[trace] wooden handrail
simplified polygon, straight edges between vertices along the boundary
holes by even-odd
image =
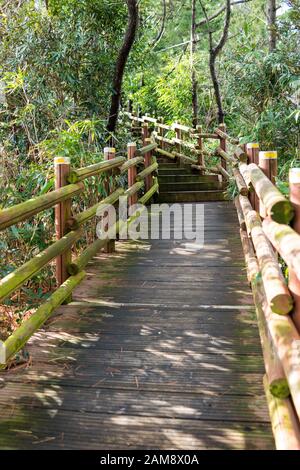
[[[0,231],[25,220],[45,210],[53,207],[60,202],[64,201],[79,194],[84,191],[84,186],[81,182],[77,184],[71,184],[57,190],[52,191],[48,193],[28,200],[16,205],[7,208],[0,211]]]
[[[121,166],[126,160],[125,157],[120,156],[118,157],[85,167],[71,171],[70,175],[67,179],[69,183],[75,183],[83,180],[92,176],[98,175],[102,173]]]

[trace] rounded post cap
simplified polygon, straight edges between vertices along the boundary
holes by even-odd
[[[247,143],[246,146],[247,149],[258,149],[259,147],[259,143]]]
[[[105,147],[103,151],[104,151],[105,155],[107,153],[116,153],[116,149],[113,147]]]
[[[54,160],[54,165],[66,164],[70,164],[70,158],[68,157],[55,157]]]
[[[136,147],[136,142],[129,142],[127,145],[127,147]]]
[[[277,159],[277,151],[260,151],[259,154],[259,158],[266,159]]]
[[[289,171],[289,182],[292,183],[300,183],[300,169],[299,167],[297,168],[290,168]]]

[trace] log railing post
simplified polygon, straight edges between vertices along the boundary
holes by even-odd
[[[259,166],[259,144],[257,143],[248,143],[246,146],[246,151],[249,161],[249,163],[254,163]],[[255,192],[255,191],[252,190],[249,195],[249,198],[252,206],[254,210],[259,211],[259,200]]]
[[[294,208],[295,214],[292,224],[295,231],[300,235],[300,168],[291,168],[289,172],[289,180],[290,196],[290,200]],[[294,307],[292,315],[293,320],[300,334],[300,282],[294,271],[290,269],[289,272],[289,288],[293,296],[294,300]]]
[[[136,183],[137,167],[135,166],[128,169],[128,187],[130,187]],[[127,144],[127,154],[128,160],[129,160],[135,157],[136,149],[136,142],[132,142]],[[135,194],[129,197],[128,200],[129,207],[137,203],[137,193],[135,193]]]
[[[56,239],[59,240],[67,233],[67,221],[71,216],[71,199],[69,199],[60,203],[55,206],[55,223]],[[67,179],[71,171],[70,158],[57,157],[54,159],[55,177],[55,189],[58,189],[68,184]],[[67,265],[71,263],[72,254],[70,248],[56,258],[56,275],[57,287],[64,283],[69,276],[67,270]],[[70,301],[71,299],[66,300]]]
[[[220,148],[224,151],[226,152],[227,151],[227,147],[226,138],[224,137],[220,137]],[[219,129],[223,132],[225,133],[226,131],[226,127],[225,123],[221,123],[220,125],[219,123]],[[227,170],[227,164],[224,158],[221,159],[221,164],[224,169]]]
[[[277,171],[277,152],[275,151],[260,151],[259,154],[259,167],[270,180],[274,185],[276,181]],[[261,217],[264,218],[266,217],[266,212],[264,206],[260,200],[259,207],[259,212]]]
[[[145,153],[144,158],[144,164],[145,168],[146,168],[152,164],[152,159],[153,151],[148,151],[150,152]],[[145,177],[145,191],[148,192],[152,185],[152,174],[149,175]],[[145,145],[151,144],[151,140],[152,139],[149,138],[145,139]]]
[[[107,195],[111,194],[114,190],[114,184],[109,181],[113,173],[113,170],[111,170],[107,173],[107,177],[105,180],[104,185]],[[104,150],[104,160],[110,160],[114,158],[115,158],[116,150],[114,147],[105,147]],[[111,253],[115,251],[115,240],[109,240],[105,248],[105,252],[107,253]],[[105,226],[105,230],[109,229]]]
[[[202,126],[197,126],[196,129],[197,134],[199,134],[199,136],[197,140],[198,156],[198,165],[201,166],[205,166],[204,156],[203,151],[203,140],[201,136],[202,132]],[[200,170],[200,175],[202,175],[204,174],[203,170]]]

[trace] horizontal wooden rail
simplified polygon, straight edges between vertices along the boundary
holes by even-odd
[[[157,192],[159,188],[159,184],[158,183],[157,178],[154,178],[154,183],[147,193],[138,200],[139,203],[142,204],[146,204],[147,201]]]
[[[27,281],[35,275],[53,259],[63,253],[77,241],[80,237],[82,235],[80,231],[72,231],[51,245],[42,252],[37,255],[11,273],[4,277],[0,282],[0,303],[20,287]]]
[[[196,130],[188,126],[179,124],[180,123],[173,123],[171,127],[171,129],[175,131],[175,130],[179,130],[186,133],[190,133]]]
[[[219,136],[217,134],[211,133],[200,133],[194,132],[196,133],[191,134],[191,138],[200,139],[198,138],[209,139],[219,139]]]
[[[163,156],[165,156],[171,159],[175,159],[176,158],[174,154],[175,153],[172,153],[158,147],[156,149],[156,153],[158,153]]]
[[[39,196],[0,211],[0,230],[4,229],[11,226],[28,219],[33,216],[45,210],[53,207],[59,203],[67,200],[84,191],[84,187],[82,183],[69,185],[64,187],[50,192],[44,195]]]
[[[125,190],[123,188],[119,188],[104,199],[77,215],[67,220],[67,225],[69,229],[76,229],[83,224],[87,222],[91,219],[97,215],[97,211],[101,208],[104,212],[106,207],[108,208],[109,206],[114,204],[118,201],[119,197],[123,195]]]
[[[124,192],[124,196],[125,196],[129,197],[134,195],[135,194],[144,187],[144,181],[139,181],[135,183]]]
[[[129,168],[131,168],[143,163],[144,161],[144,159],[141,155],[140,157],[136,157],[129,160],[124,163],[120,168],[120,172],[123,173],[127,172]]]
[[[225,139],[229,142],[233,144],[237,144],[239,143],[239,139],[234,138],[230,136],[225,132],[218,128],[216,130],[215,128],[215,133],[220,137],[223,139]]]
[[[261,272],[264,287],[269,305],[273,312],[284,315],[288,314],[293,309],[293,300],[289,292],[273,250],[271,245],[264,233],[259,216],[256,211],[253,210],[251,204],[246,196],[239,196],[240,203],[244,216],[248,232],[252,238]]]
[[[137,174],[136,179],[138,181],[140,181],[145,178],[152,173],[157,170],[158,166],[158,164],[156,161],[139,173]]]
[[[151,143],[141,148],[136,150],[136,154],[137,156],[144,155],[156,149],[158,145],[157,143]]]
[[[114,168],[120,167],[126,160],[124,157],[120,156],[109,160],[102,161],[102,162],[78,169],[72,171],[67,179],[69,183],[75,183],[83,180],[92,176],[98,175],[104,172],[106,172]]]
[[[238,163],[236,159],[231,156],[221,148],[219,146],[216,150],[216,154],[220,156],[226,161],[230,164],[235,165]]]
[[[46,302],[39,307],[29,318],[22,323],[22,325],[15,330],[4,343],[6,354],[6,362],[18,352],[27,342],[31,337],[50,317],[56,308],[66,300],[77,285],[82,281],[85,276],[85,272],[81,271],[75,276],[70,277],[48,298]]]
[[[265,207],[268,216],[269,216],[275,221],[279,223],[289,223],[292,219],[294,215],[294,210],[291,203],[286,199],[267,177],[257,165],[252,163],[248,165],[249,176],[256,193],[261,200]]]

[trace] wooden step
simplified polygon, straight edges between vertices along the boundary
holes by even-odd
[[[187,192],[194,191],[204,191],[217,189],[216,190],[222,189],[222,185],[218,181],[202,182],[197,181],[195,182],[191,181],[179,182],[175,182],[167,183],[159,181],[160,192],[174,192],[189,191]]]
[[[159,166],[158,169],[158,174],[170,174],[168,175],[177,174],[190,174],[192,173],[190,168],[186,168],[174,167],[170,168],[167,166]]]
[[[193,202],[216,201],[221,201],[225,200],[224,191],[222,190],[209,190],[205,191],[175,191],[159,192],[159,203],[166,202],[172,203],[173,202]]]
[[[218,175],[200,175],[202,176],[195,174],[181,174],[175,173],[177,174],[159,174],[159,184],[170,183],[174,183],[195,182],[199,182],[203,183],[208,182],[213,182],[218,183],[219,181]]]

